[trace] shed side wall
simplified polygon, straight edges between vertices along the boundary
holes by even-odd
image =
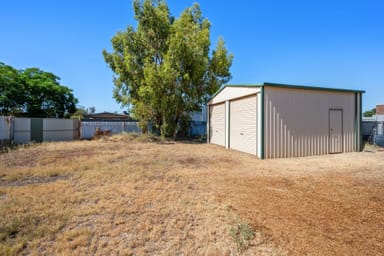
[[[297,157],[313,155],[329,154],[329,109],[342,109],[343,113],[343,152],[351,152],[356,150],[355,117],[355,93],[297,89],[279,88],[266,86],[264,107],[265,111],[264,136],[264,142],[265,158]]]

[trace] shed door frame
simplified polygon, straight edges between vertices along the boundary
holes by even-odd
[[[330,108],[332,109],[329,109],[329,153],[333,154],[334,153],[342,153],[343,151],[343,109],[334,108]]]

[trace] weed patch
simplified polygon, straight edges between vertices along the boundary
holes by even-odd
[[[241,221],[240,221],[229,229],[229,232],[239,251],[242,252],[247,249],[250,244],[251,240],[253,240],[255,236],[255,232],[252,228],[247,222]]]

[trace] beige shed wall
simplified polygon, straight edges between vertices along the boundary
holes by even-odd
[[[343,152],[348,152],[355,151],[356,147],[355,124],[355,94],[352,92],[343,92],[286,88],[265,86],[264,111],[264,154],[265,158],[297,157],[304,156],[325,154],[329,154],[329,109],[343,109]]]

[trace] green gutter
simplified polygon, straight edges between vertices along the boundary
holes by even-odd
[[[261,150],[260,155],[262,160],[263,159],[265,158],[264,149],[265,137],[264,133],[264,129],[265,121],[264,123],[265,118],[264,103],[264,86],[262,86],[261,89],[261,94],[260,92],[261,98],[261,127],[260,125],[261,133]]]
[[[355,116],[354,115],[355,123],[354,127],[355,139],[356,147],[355,149],[358,153],[359,149],[359,139],[358,126],[359,122],[358,115],[359,110],[358,109],[358,93],[355,93],[354,97],[355,99],[354,103],[355,113],[354,112]]]

